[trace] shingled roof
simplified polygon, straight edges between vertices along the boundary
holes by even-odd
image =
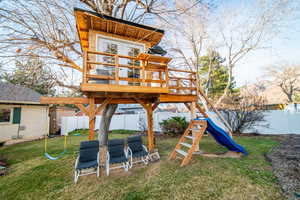
[[[5,82],[0,82],[0,102],[3,103],[11,103],[30,104],[39,104],[41,95],[35,91],[29,88],[24,87]]]

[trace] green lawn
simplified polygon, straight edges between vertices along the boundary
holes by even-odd
[[[275,199],[284,199],[282,195],[276,179],[272,173],[270,164],[265,160],[264,156],[277,142],[271,137],[241,137],[235,139],[249,151],[250,155],[241,159],[225,158],[204,158],[196,155],[187,167],[179,167],[180,160],[168,161],[167,157],[177,142],[179,138],[163,139],[157,139],[157,146],[162,157],[160,162],[153,163],[145,167],[132,168],[129,173],[111,173],[110,177],[103,176],[98,179],[93,175],[80,178],[76,186],[73,182],[73,167],[80,141],[86,140],[87,136],[69,136],[68,153],[61,159],[54,161],[47,160],[43,155],[43,141],[36,141],[0,148],[0,155],[5,155],[8,159],[11,166],[10,174],[0,178],[0,199],[92,199],[125,199],[129,200],[146,199],[227,199]],[[217,145],[211,137],[204,137],[201,143],[203,149],[208,152],[223,152],[223,148]],[[63,138],[50,139],[49,149],[53,152],[62,151]],[[110,138],[119,138],[128,136],[128,131],[121,134],[117,133],[110,134]]]

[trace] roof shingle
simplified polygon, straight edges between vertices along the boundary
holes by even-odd
[[[0,82],[0,101],[4,102],[5,101],[10,101],[22,103],[31,102],[39,103],[40,101],[41,94],[29,88],[24,87],[5,82]]]

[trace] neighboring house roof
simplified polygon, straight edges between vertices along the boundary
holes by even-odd
[[[41,94],[29,88],[24,87],[5,82],[0,82],[0,102],[3,103],[11,103],[30,104],[40,104],[40,100]]]
[[[266,98],[266,104],[282,104],[287,102],[287,98],[285,94],[282,91],[280,87],[270,83],[267,81],[261,81],[255,84],[251,84],[247,85],[241,90],[242,94],[253,93],[251,94],[262,96]]]

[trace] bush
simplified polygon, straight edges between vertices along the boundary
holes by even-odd
[[[183,133],[188,126],[188,123],[185,117],[172,117],[159,123],[162,130],[165,134],[174,135],[183,134]]]
[[[251,94],[240,96],[242,95],[237,96],[230,96],[225,99],[226,104],[223,109],[220,109],[221,113],[230,126],[233,132],[239,134],[243,133],[246,130],[250,130],[256,127],[268,127],[269,123],[265,120],[265,116],[267,112],[265,108],[266,101],[265,98]]]

